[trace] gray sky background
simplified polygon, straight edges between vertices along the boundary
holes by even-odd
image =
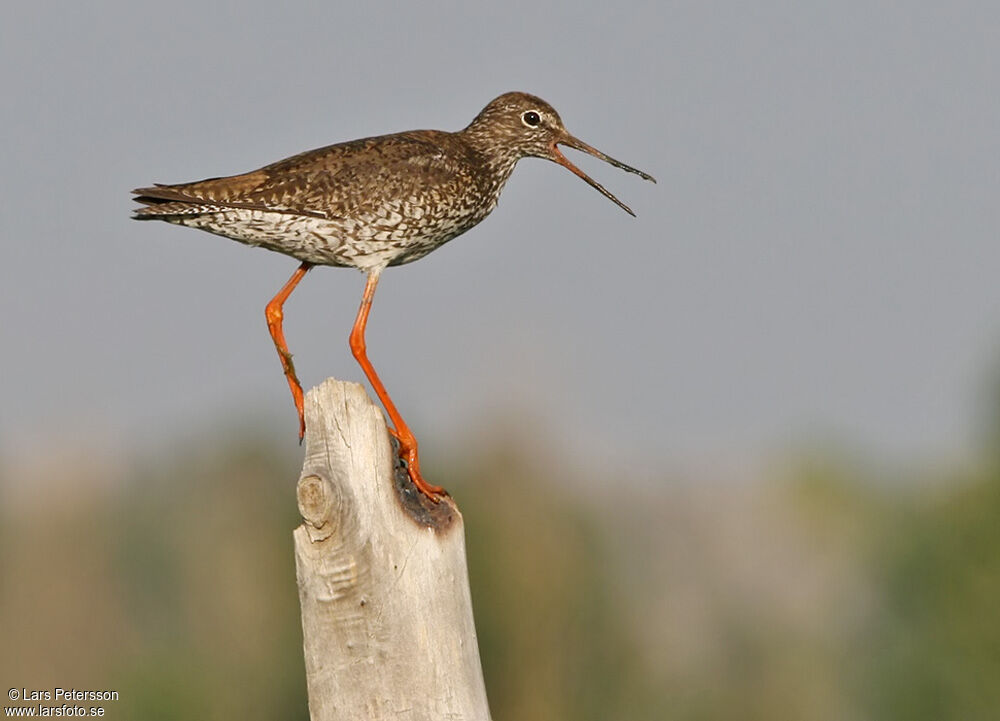
[[[994,2],[551,3],[513,3],[219,3],[4,3],[0,16],[0,122],[2,128],[0,452],[9,458],[46,449],[53,432],[86,443],[148,446],[236,419],[273,429],[295,447],[295,413],[263,320],[263,306],[297,266],[294,260],[189,229],[130,221],[129,189],[152,182],[178,182],[245,171],[303,150],[367,135],[417,128],[459,129],[492,97],[513,88],[539,94],[556,106],[572,133],[658,178],[655,186],[573,152],[571,157],[638,212],[634,220],[563,169],[538,159],[520,162],[493,216],[429,257],[384,275],[369,326],[370,356],[431,457],[501,415],[519,413],[586,464],[623,464],[639,475],[681,466],[745,468],[806,438],[835,437],[887,458],[959,456],[970,446],[1000,349],[1000,163],[1000,5]],[[361,380],[346,341],[364,283],[361,273],[318,268],[286,305],[286,332],[305,386],[329,376]]]

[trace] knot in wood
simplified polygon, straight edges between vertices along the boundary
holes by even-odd
[[[308,525],[325,532],[322,536],[324,538],[332,534],[334,522],[339,511],[341,503],[340,491],[331,481],[314,474],[310,474],[300,479],[297,486],[298,507],[303,518]]]

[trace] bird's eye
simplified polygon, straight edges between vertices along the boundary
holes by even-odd
[[[527,126],[532,127],[536,127],[541,123],[541,119],[538,113],[534,111],[525,111],[522,116],[522,122]]]

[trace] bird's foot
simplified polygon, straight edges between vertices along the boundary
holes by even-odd
[[[449,495],[446,490],[442,487],[430,484],[425,481],[419,473],[414,471],[412,466],[408,462],[407,470],[411,480],[419,491],[425,495],[430,500],[435,503],[439,503],[445,497]]]
[[[392,428],[387,428],[388,432],[399,443],[398,452],[399,456],[405,464],[408,475],[414,487],[435,504],[440,503],[441,499],[449,495],[446,490],[442,487],[427,483],[423,478],[420,472],[416,441],[410,434],[401,434]]]
[[[302,444],[305,431],[304,406],[304,394],[301,386],[292,368],[291,373],[286,373],[288,384],[292,394],[297,413],[299,430],[298,436],[300,445]]]

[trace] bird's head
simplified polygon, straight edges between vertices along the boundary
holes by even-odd
[[[558,147],[562,144],[589,154],[625,171],[636,174],[645,179],[655,183],[655,179],[646,173],[618,161],[571,135],[565,128],[559,115],[553,107],[540,98],[523,92],[510,92],[496,98],[487,105],[464,131],[477,137],[480,143],[499,154],[512,154],[514,160],[521,157],[531,156],[544,158],[557,163],[571,171],[633,216],[632,210],[567,159]]]

